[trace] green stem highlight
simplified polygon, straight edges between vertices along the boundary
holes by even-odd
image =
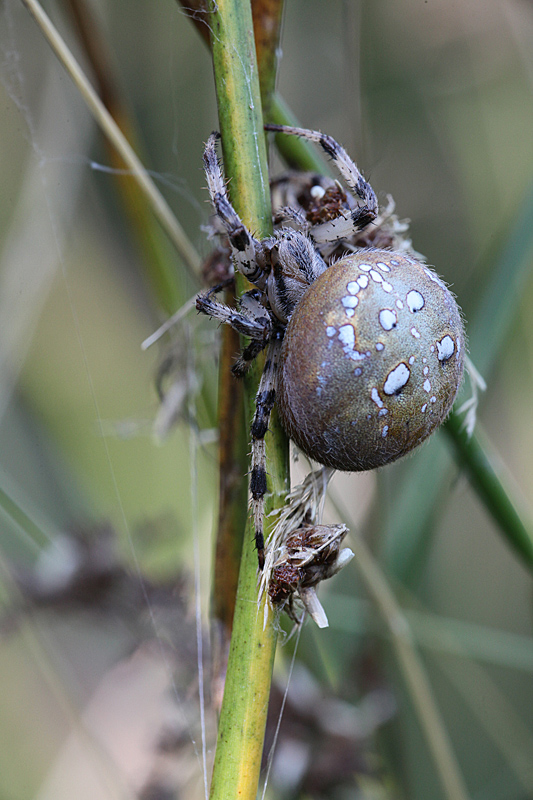
[[[265,600],[258,606],[257,561],[252,528],[249,524],[245,532],[230,650],[211,788],[211,800],[234,798],[252,800],[257,793],[276,640],[271,610],[265,607]],[[232,202],[245,223],[257,236],[264,237],[271,232],[271,215],[268,174],[259,82],[250,5],[244,0],[219,0],[212,8],[209,21],[225,170]],[[267,512],[283,502],[288,482],[288,448],[286,438],[274,414],[266,441],[269,478]],[[246,406],[251,417],[261,366],[256,362],[245,381]],[[237,285],[242,292],[247,282],[238,274]]]

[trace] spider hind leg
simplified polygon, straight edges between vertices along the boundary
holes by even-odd
[[[250,488],[255,530],[255,542],[258,555],[259,568],[263,570],[265,559],[264,548],[265,544],[263,523],[264,515],[264,497],[267,492],[267,483],[265,437],[276,398],[276,390],[278,363],[281,344],[281,337],[271,340],[268,351],[255,402],[255,412],[251,427],[252,449],[252,458],[250,480]]]

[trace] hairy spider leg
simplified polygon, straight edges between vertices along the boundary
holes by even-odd
[[[259,313],[264,310],[257,302],[248,304],[241,302],[239,311],[216,300],[212,295],[221,288],[217,286],[196,298],[196,307],[198,311],[231,326],[239,333],[248,337],[252,340],[242,351],[232,367],[232,373],[237,377],[243,377],[249,369],[251,363],[267,345],[272,333],[272,325],[270,317],[266,314]],[[245,301],[253,292],[244,294],[240,301]]]
[[[285,206],[276,211],[274,219],[274,223],[278,225],[282,225],[287,222],[292,222],[297,225],[297,229],[306,234],[308,233],[311,226],[307,220],[303,212],[289,206]]]
[[[253,340],[243,349],[231,368],[231,371],[234,376],[238,378],[244,377],[247,373],[253,361],[266,346],[267,342],[263,342],[262,340]]]
[[[255,545],[257,550],[259,567],[262,571],[265,562],[263,521],[264,515],[264,497],[267,491],[267,483],[265,437],[269,424],[271,414],[276,398],[276,388],[278,365],[282,339],[280,334],[270,342],[255,402],[255,412],[251,427],[252,445],[252,450],[250,484],[255,532]]]
[[[348,237],[370,224],[376,217],[378,212],[378,202],[375,194],[371,186],[363,177],[356,165],[344,149],[330,136],[317,131],[295,127],[270,124],[265,124],[265,130],[299,136],[319,144],[327,155],[331,157],[335,165],[352,194],[362,203],[350,212],[327,222],[316,225],[311,228],[311,236],[318,243],[331,242]]]
[[[266,315],[259,318],[254,318],[222,303],[212,297],[213,289],[205,294],[199,295],[196,299],[196,307],[198,311],[229,325],[239,333],[253,339],[262,344],[261,348],[257,352],[265,347],[271,335],[272,329],[272,325],[270,319]]]
[[[223,224],[228,236],[235,266],[248,280],[263,289],[266,278],[261,258],[262,250],[261,242],[254,238],[248,230],[233,207],[227,195],[226,184],[221,170],[216,151],[216,142],[220,137],[219,132],[213,132],[206,143],[203,158],[206,177],[212,203],[217,214]]]
[[[264,535],[263,530],[264,496],[267,490],[266,455],[264,438],[268,428],[270,417],[276,398],[276,384],[279,356],[282,338],[281,331],[273,334],[271,321],[268,317],[252,318],[221,303],[212,297],[214,289],[196,299],[197,310],[213,318],[230,325],[240,333],[250,337],[252,341],[243,351],[233,368],[238,375],[243,374],[239,371],[244,364],[244,373],[248,367],[248,363],[270,342],[264,367],[255,400],[255,412],[251,427],[252,449],[250,484],[254,521],[256,548],[258,552],[258,562],[261,570],[264,566]]]

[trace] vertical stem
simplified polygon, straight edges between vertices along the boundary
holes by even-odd
[[[211,633],[212,643],[212,653],[213,701],[216,709],[220,709],[234,615],[244,531],[248,514],[248,490],[246,478],[249,442],[244,405],[244,384],[231,375],[231,367],[240,345],[239,335],[228,325],[223,329],[219,366],[218,414],[219,432],[219,506],[213,576]],[[226,295],[225,302],[229,305],[235,299]]]
[[[216,3],[210,17],[211,41],[225,172],[230,181],[229,188],[234,206],[244,222],[260,236],[267,236],[271,231],[271,216],[266,148],[261,109],[261,100],[250,6],[248,0],[223,0]]]
[[[211,789],[211,799],[239,797],[243,800],[255,798],[257,792],[276,639],[270,612],[257,602],[257,557],[253,542],[253,531],[249,525],[245,533],[228,666]],[[251,10],[248,0],[218,0],[213,6],[209,21],[224,158],[224,165],[234,206],[248,227],[262,238],[271,231],[271,214],[265,144]],[[288,465],[288,449],[286,439],[274,414],[266,442],[269,478],[267,510],[282,502],[287,487]],[[245,382],[246,400],[250,418],[261,369],[256,363]],[[237,275],[238,285],[242,292],[245,280]]]

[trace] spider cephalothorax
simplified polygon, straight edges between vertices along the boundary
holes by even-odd
[[[219,135],[212,134],[205,147],[204,160],[211,201],[229,241],[235,267],[258,288],[242,296],[238,312],[216,301],[214,289],[197,299],[197,309],[232,326],[251,340],[234,365],[234,374],[243,375],[252,359],[269,346],[256,400],[256,408],[251,430],[252,448],[251,489],[259,564],[264,564],[263,501],[267,488],[264,440],[275,401],[287,433],[307,455],[319,463],[342,470],[365,470],[385,465],[404,455],[426,439],[447,416],[462,379],[465,345],[461,316],[453,296],[434,272],[417,259],[408,239],[397,237],[390,212],[380,214],[375,193],[344,150],[330,137],[315,131],[281,126],[265,126],[270,130],[298,135],[318,143],[338,168],[349,193],[337,183],[319,176],[275,187],[290,204],[276,210],[275,221],[279,226],[271,237],[259,241],[249,232],[230,203],[214,146]]]

